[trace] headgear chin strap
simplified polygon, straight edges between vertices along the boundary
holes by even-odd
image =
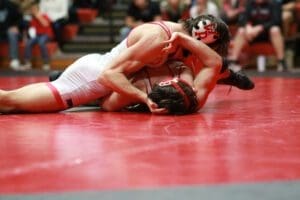
[[[180,93],[184,100],[184,102],[186,106],[186,108],[189,108],[190,106],[190,102],[186,94],[183,90],[178,84],[179,80],[178,78],[173,78],[173,79],[165,81],[160,82],[158,85],[162,87],[165,86],[169,86],[171,85]],[[185,83],[189,85],[186,81],[180,79],[180,81]]]
[[[219,38],[219,34],[216,30],[217,26],[217,24],[208,19],[201,19],[197,24],[193,26],[192,31],[192,37],[197,39],[198,40],[199,40],[206,44],[210,44],[214,42]]]

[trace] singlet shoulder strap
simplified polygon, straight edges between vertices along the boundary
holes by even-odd
[[[169,27],[162,21],[152,21],[154,22],[150,22],[150,24],[155,24],[161,26],[167,34],[170,39],[172,33]]]
[[[149,24],[153,24],[158,25],[167,33],[169,39],[171,36],[172,32],[170,28],[162,21],[152,21],[154,22],[149,22]],[[131,30],[126,38],[126,46],[129,47],[128,42],[128,37],[132,30]]]

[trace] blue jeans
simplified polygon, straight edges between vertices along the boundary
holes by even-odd
[[[38,44],[40,48],[41,52],[41,55],[44,63],[49,63],[49,55],[46,44],[49,40],[49,39],[48,35],[38,35],[34,38],[32,38],[27,41],[25,48],[25,60],[28,61],[31,59],[32,55],[32,50],[35,44]]]
[[[18,46],[19,38],[19,33],[13,32],[8,30],[7,33],[8,40],[9,46],[9,55],[11,59],[18,59],[19,55],[19,44]]]
[[[121,41],[125,39],[129,34],[132,29],[129,27],[125,26],[121,28],[120,31],[120,39]]]

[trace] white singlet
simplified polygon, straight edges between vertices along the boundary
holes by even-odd
[[[77,60],[67,68],[61,76],[56,80],[47,84],[53,93],[55,97],[57,102],[62,105],[66,109],[75,106],[81,105],[92,101],[107,95],[111,92],[111,89],[107,88],[99,83],[97,79],[106,67],[109,62],[110,62],[118,56],[125,50],[127,49],[127,38],[115,47],[109,52],[105,54],[90,54],[82,57]],[[158,25],[163,28],[166,33],[170,39],[171,33],[169,28],[162,22],[153,22],[152,24]],[[163,59],[159,59],[161,64],[166,61],[167,57]]]
[[[98,76],[101,74],[109,62],[110,62],[118,56],[123,51],[127,48],[126,44],[126,40],[124,40],[109,52],[104,54],[89,54],[80,58],[70,65],[57,80],[48,83],[48,86],[52,91],[58,103],[62,104],[65,108],[69,108],[75,106],[81,105],[92,101],[107,95],[112,91],[110,89],[105,87],[98,82],[97,81]]]

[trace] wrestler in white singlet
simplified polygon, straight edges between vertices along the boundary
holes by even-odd
[[[64,108],[68,108],[90,102],[94,100],[102,97],[108,95],[111,91],[111,89],[107,88],[100,84],[97,80],[98,76],[103,72],[109,62],[110,62],[118,56],[127,48],[127,40],[125,39],[119,44],[115,47],[109,52],[104,54],[89,54],[80,58],[70,65],[58,79],[52,82],[48,83],[48,87],[50,88],[54,95],[58,103],[62,104]],[[171,32],[167,26],[162,22],[154,22],[151,24],[156,24],[162,27],[166,32],[169,38],[171,36]],[[163,59],[164,60],[161,64],[166,61]]]

